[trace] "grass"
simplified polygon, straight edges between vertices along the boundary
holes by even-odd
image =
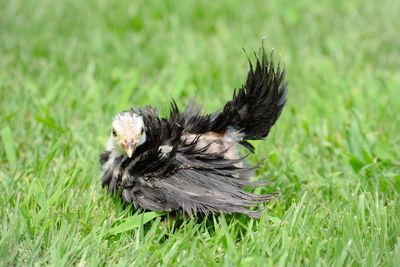
[[[400,266],[400,40],[398,19],[399,1],[255,1],[251,4],[238,1],[158,1],[17,1],[0,1],[0,265],[64,265],[95,266],[99,265],[172,266],[287,266],[294,265],[317,266]],[[269,187],[257,189],[257,193],[280,190],[279,197],[268,204],[260,220],[253,220],[240,215],[178,220],[125,207],[101,188],[98,158],[108,135],[111,117],[117,112],[132,106],[156,105],[162,114],[167,114],[170,99],[175,98],[182,108],[193,95],[210,111],[220,108],[244,81],[248,66],[242,47],[250,54],[258,49],[264,35],[267,47],[273,47],[286,66],[289,85],[288,101],[282,116],[266,141],[254,142],[257,153],[249,159],[254,163],[267,156],[267,163],[257,172],[256,179],[273,181]]]

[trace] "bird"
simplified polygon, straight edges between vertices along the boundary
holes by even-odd
[[[249,66],[246,82],[239,88],[234,90],[232,99],[226,103],[221,110],[207,114],[202,113],[202,106],[191,100],[182,112],[175,101],[171,99],[169,116],[160,117],[157,110],[152,105],[120,112],[113,117],[111,131],[104,152],[99,156],[102,172],[101,183],[111,194],[119,196],[123,202],[145,210],[168,212],[182,212],[192,216],[224,213],[229,214],[238,213],[253,218],[259,218],[263,209],[255,206],[268,202],[274,194],[256,194],[246,191],[245,188],[254,188],[261,184],[250,180],[259,165],[250,165],[246,159],[247,155],[255,152],[255,147],[248,141],[265,139],[280,116],[287,99],[288,83],[286,79],[286,72],[280,61],[275,68],[272,49],[268,57],[263,44],[259,53],[255,53],[255,67],[247,55]]]

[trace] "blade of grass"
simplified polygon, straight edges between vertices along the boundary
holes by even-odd
[[[13,171],[14,170],[15,171],[17,167],[17,157],[14,140],[13,141],[13,136],[11,130],[9,126],[6,126],[6,127],[2,129],[0,133],[3,144],[5,151],[7,159]]]
[[[135,215],[127,218],[121,223],[116,226],[111,228],[108,232],[109,235],[114,235],[126,232],[134,229],[140,227],[140,225],[143,225],[147,223],[157,217],[164,215],[164,213],[156,212],[147,212],[141,214]]]

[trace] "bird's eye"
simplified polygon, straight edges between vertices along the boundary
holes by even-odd
[[[115,138],[117,135],[117,134],[115,130],[116,129],[112,129],[112,134]]]
[[[144,128],[142,126],[141,131],[141,136],[144,132]]]

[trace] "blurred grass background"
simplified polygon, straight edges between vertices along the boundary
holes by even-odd
[[[95,266],[99,265],[174,266],[282,266],[295,265],[318,266],[400,266],[400,107],[400,44],[399,1],[251,1],[88,1],[9,1],[1,0],[0,8],[0,265],[66,265]],[[260,220],[252,220],[239,215],[211,217],[199,222],[191,218],[176,225],[173,220],[146,217],[125,207],[101,189],[98,157],[109,133],[110,121],[115,113],[133,106],[155,105],[162,114],[167,114],[170,99],[175,98],[182,108],[193,95],[210,112],[221,107],[231,96],[234,88],[239,88],[246,78],[248,63],[242,48],[254,59],[252,52],[258,50],[265,35],[265,48],[273,48],[286,67],[289,84],[288,102],[280,119],[266,141],[254,142],[257,153],[250,158],[254,163],[267,156],[267,164],[257,172],[256,179],[273,181],[270,187],[256,192],[281,190],[279,197],[266,206],[266,211]]]

